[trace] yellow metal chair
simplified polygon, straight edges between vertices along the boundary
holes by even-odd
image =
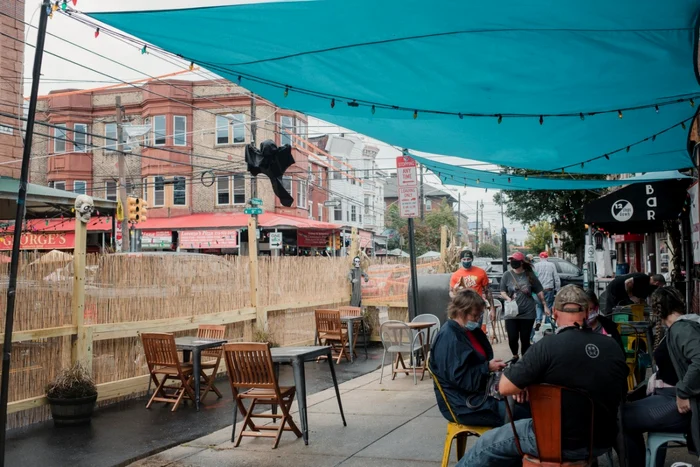
[[[444,448],[442,460],[442,467],[448,467],[452,443],[456,438],[457,444],[457,460],[459,461],[465,454],[467,442],[469,436],[474,436],[478,437],[482,435],[486,432],[492,429],[492,427],[472,426],[460,424],[451,408],[442,388],[437,378],[432,372],[428,361],[426,366],[449,411],[453,421],[448,421],[446,438]]]

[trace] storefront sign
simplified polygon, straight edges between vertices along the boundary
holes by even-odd
[[[270,249],[281,249],[282,247],[283,240],[283,236],[282,232],[270,232],[269,235],[269,245]]]
[[[181,249],[204,249],[211,248],[215,249],[230,248],[238,248],[238,232],[235,230],[188,230],[179,232],[179,244]]]
[[[44,233],[23,233],[21,237],[20,248],[30,250],[73,249],[75,236],[73,232],[48,232]],[[14,234],[11,232],[6,234],[0,235],[0,251],[12,250],[13,238]]]
[[[172,231],[141,231],[141,249],[172,249]]]
[[[332,234],[332,230],[305,230],[301,229],[297,231],[297,247],[323,248],[327,247],[328,237]]]
[[[695,183],[687,190],[690,198],[689,209],[690,219],[692,234],[691,236],[693,252],[693,258],[694,264],[700,264],[700,225],[699,198],[699,184]]]
[[[414,218],[419,216],[418,187],[398,187],[399,201],[398,199],[399,205],[400,216],[404,218]]]

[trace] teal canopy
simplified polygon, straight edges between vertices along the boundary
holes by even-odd
[[[548,171],[607,174],[681,169],[691,166],[687,142],[700,90],[696,75],[698,2],[694,0],[628,0],[471,2],[460,0],[318,0],[310,1],[263,3],[163,11],[92,13],[92,17],[232,80],[282,107],[294,109],[403,148],[467,158],[507,166]]]

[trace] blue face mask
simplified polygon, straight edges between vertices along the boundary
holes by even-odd
[[[467,330],[472,331],[478,328],[479,327],[479,323],[478,322],[468,321],[467,322],[465,326]]]
[[[469,261],[463,260],[461,263],[463,267],[467,269],[471,268],[472,264],[472,261]]]

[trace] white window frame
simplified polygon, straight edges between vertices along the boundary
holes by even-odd
[[[324,207],[323,203],[317,203],[318,215],[318,221],[321,222],[323,221],[323,217]]]
[[[432,211],[432,204],[433,204],[431,199],[426,199],[425,202],[425,210],[428,211]]]
[[[291,176],[283,176],[282,179],[282,184],[283,186],[288,192],[291,196],[294,196],[294,192],[293,187],[294,189],[293,181]]]
[[[314,205],[313,201],[308,201],[308,212],[309,210],[308,217],[309,219],[313,219],[313,205]]]
[[[105,144],[104,146],[105,150],[109,150],[114,151],[117,149],[117,140],[118,132],[116,123],[112,122],[113,123],[105,123]],[[111,130],[113,127],[113,131]]]
[[[357,209],[356,205],[352,204],[350,208],[350,222],[357,222]]]
[[[221,115],[217,115],[215,121],[216,128],[215,129],[215,146],[222,146],[229,145],[231,140],[230,137],[230,121],[228,118]],[[226,138],[226,142],[219,142],[219,133],[221,130],[225,130]],[[224,124],[222,127],[222,122]]]
[[[49,185],[50,187],[56,189],[65,191],[66,186],[66,182],[64,181],[53,181],[49,183]]]
[[[167,120],[166,115],[157,115],[152,117],[153,124],[152,128],[153,140],[153,146],[165,146],[167,142]],[[157,127],[157,122],[162,120],[163,126],[163,130],[162,134],[159,134],[156,129]],[[162,143],[158,143],[159,135],[162,139]]]
[[[165,178],[159,175],[153,177],[154,180],[153,187],[154,194],[153,199],[153,207],[163,207],[165,204]],[[158,196],[157,196],[159,192],[162,193],[162,200],[160,204],[157,203]],[[161,190],[157,190],[157,185],[159,182],[160,178],[160,183],[162,187]]]
[[[142,199],[147,202],[148,200],[148,177],[142,179],[143,186],[142,187]]]
[[[230,178],[231,188],[230,190],[231,194],[230,199],[232,205],[244,205],[246,200],[245,174],[241,173],[242,174],[233,174]],[[237,181],[242,184],[242,187],[236,187],[236,183]],[[236,195],[240,198],[238,202],[236,200]]]
[[[231,181],[229,175],[221,175],[216,177],[216,204],[219,206],[223,206],[230,205],[232,200],[231,193]],[[227,198],[227,202],[220,202],[219,195],[226,193]],[[220,182],[225,182],[225,189],[221,188]]]
[[[246,116],[242,112],[237,114],[233,114],[231,118],[230,131],[231,133],[229,139],[233,145],[237,145],[246,144],[246,130],[245,126]]]
[[[308,193],[307,190],[307,182],[304,180],[297,180],[297,207],[303,209],[308,209],[307,202]]]
[[[75,123],[73,127],[73,152],[79,152],[83,153],[87,152],[87,147],[89,143],[88,134],[88,125],[84,123]],[[84,138],[82,143],[78,143],[78,135],[80,135]],[[82,130],[78,131],[78,127],[82,127]]]
[[[53,131],[54,136],[53,141],[53,149],[54,154],[62,154],[67,152],[67,124],[56,124]],[[59,145],[62,145],[62,149],[59,149]],[[62,135],[59,133],[62,132]]]
[[[187,146],[187,117],[180,115],[173,115],[173,146]],[[182,120],[184,122],[184,126],[180,132],[178,129],[178,120]],[[182,141],[178,144],[178,138],[182,137]]]
[[[183,176],[173,176],[172,193],[172,206],[182,207],[188,205],[187,200],[188,202],[187,191],[187,178]],[[179,192],[181,191],[184,195],[184,203],[176,203],[176,191]],[[180,190],[175,187],[177,183],[181,183],[185,186]]]
[[[333,207],[333,217],[332,217],[335,222],[342,222],[343,220],[343,211],[342,200],[338,205]]]
[[[109,181],[105,181],[105,199],[113,201],[117,201],[118,197],[118,193],[117,182],[115,181],[111,181],[107,180]],[[113,198],[114,199],[110,198],[110,184],[113,184],[113,189],[114,193]]]
[[[81,194],[87,194],[87,181],[81,180],[74,180],[73,183],[73,192]],[[83,189],[82,191],[78,191],[76,184],[83,184]]]
[[[292,135],[295,131],[295,119],[293,116],[283,115],[280,118],[280,146],[287,144],[293,146],[294,139]]]
[[[295,131],[297,135],[301,138],[300,145],[301,147],[306,148],[306,141],[308,137],[308,123],[300,119],[295,119]]]

